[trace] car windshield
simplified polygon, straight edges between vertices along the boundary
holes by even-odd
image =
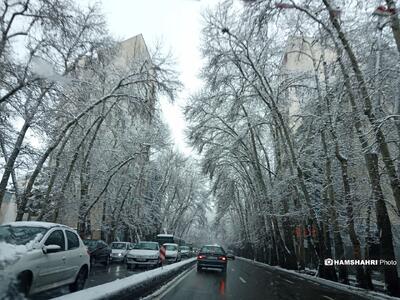
[[[111,248],[114,249],[127,249],[127,244],[125,243],[112,243]]]
[[[142,242],[134,245],[133,249],[150,250],[158,250],[158,245],[157,243],[147,242]]]
[[[173,251],[177,251],[177,246],[175,245],[165,245],[166,250]]]
[[[16,226],[4,225],[0,227],[0,241],[4,241],[7,243],[17,245],[25,245],[34,240],[40,241],[43,236],[44,236],[48,229],[42,227],[20,226]]]
[[[225,254],[225,253],[222,247],[216,246],[206,246],[202,247],[200,252],[203,253],[208,253],[221,254]]]

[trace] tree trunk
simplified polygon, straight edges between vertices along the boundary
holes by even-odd
[[[17,158],[21,149],[25,136],[27,132],[30,127],[30,122],[29,120],[25,120],[23,125],[19,133],[16,141],[13,147],[13,150],[7,160],[2,178],[0,182],[0,208],[7,188],[8,182],[10,177],[13,172],[13,169]]]
[[[380,178],[378,162],[378,156],[372,152],[366,155],[368,158],[368,170],[373,190],[373,194],[375,202],[376,218],[377,218],[380,240],[381,259],[388,261],[396,261],[396,259],[393,244],[393,237],[391,229],[391,224],[387,210],[380,182]],[[385,281],[388,292],[391,296],[400,297],[400,288],[397,269],[397,265],[389,265],[384,267],[383,265]]]

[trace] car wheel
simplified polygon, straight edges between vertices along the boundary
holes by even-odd
[[[83,267],[82,267],[79,272],[75,280],[75,282],[69,285],[70,292],[75,292],[83,289],[84,288],[87,277],[87,269]]]
[[[22,293],[26,296],[28,296],[32,282],[32,275],[30,272],[26,271],[19,274],[17,278],[18,284],[18,291]]]
[[[197,267],[197,272],[201,272],[202,271],[202,267],[198,266]]]

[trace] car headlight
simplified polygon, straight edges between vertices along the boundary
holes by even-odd
[[[122,256],[122,253],[118,253],[118,256]]]

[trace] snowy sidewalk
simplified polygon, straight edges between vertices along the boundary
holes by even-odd
[[[272,271],[289,274],[295,276],[300,277],[306,280],[311,281],[317,284],[331,287],[331,288],[352,293],[355,295],[359,295],[371,300],[374,299],[399,300],[399,298],[389,296],[382,293],[371,291],[356,287],[352,286],[346,285],[321,278],[306,274],[297,272],[293,270],[288,270],[280,267],[272,266],[256,261],[241,257],[236,258],[258,266],[264,268],[266,268]]]

